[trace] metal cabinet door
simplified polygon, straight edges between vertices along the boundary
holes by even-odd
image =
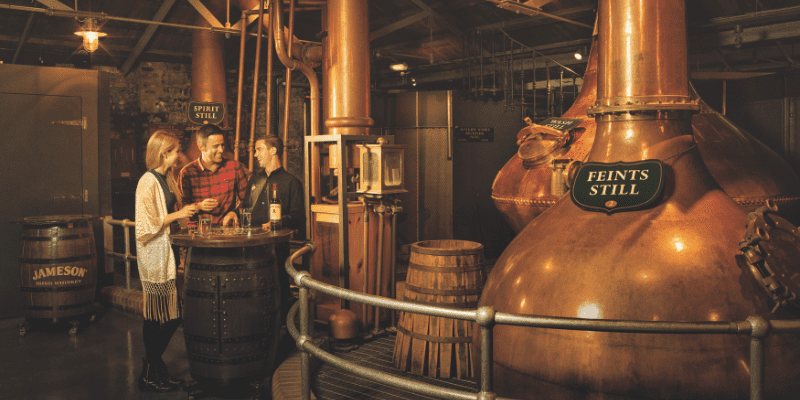
[[[19,255],[21,226],[7,223],[29,216],[46,215],[83,214],[82,151],[82,113],[80,97],[0,93],[0,170],[3,176],[0,186],[0,221],[3,225],[0,234],[0,291],[0,318],[21,315],[22,309],[18,286],[19,282]]]

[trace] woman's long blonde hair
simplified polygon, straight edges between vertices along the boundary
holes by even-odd
[[[163,154],[175,147],[180,147],[180,142],[178,138],[162,130],[155,131],[148,141],[146,151],[146,156],[145,160],[147,169],[151,170],[162,166],[165,160]],[[171,165],[166,171],[167,183],[171,191],[177,196],[179,205],[182,202],[182,196],[178,185],[173,173]]]

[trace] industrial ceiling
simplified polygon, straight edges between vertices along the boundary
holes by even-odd
[[[406,62],[420,82],[447,84],[464,80],[468,63],[505,64],[510,58],[539,57],[579,74],[584,73],[586,58],[577,61],[573,55],[578,51],[585,55],[591,44],[597,0],[371,0],[369,4],[371,46],[374,78],[381,77],[380,86],[389,88],[403,84],[402,77],[387,68],[394,62]],[[116,68],[126,74],[142,62],[154,61],[190,63],[192,34],[205,8],[201,0],[0,0],[0,61],[27,65],[72,66],[83,68],[103,66]],[[736,79],[800,67],[800,61],[794,61],[800,50],[800,8],[795,0],[687,0],[690,64],[693,79]],[[322,36],[321,0],[296,0],[297,12],[295,34],[301,40],[318,42]],[[80,37],[75,35],[84,20],[91,15],[98,18],[101,31],[108,34],[100,42],[100,49],[90,54],[83,49]],[[226,42],[226,69],[238,69],[239,37],[234,32]],[[229,14],[215,16],[220,27],[237,25],[242,11],[231,1]],[[251,34],[246,49],[246,60],[252,60],[255,40]],[[251,23],[248,30],[255,33],[257,24]],[[538,65],[520,63],[520,68]]]

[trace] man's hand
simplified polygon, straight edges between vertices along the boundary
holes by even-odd
[[[271,230],[271,226],[270,222],[269,222],[262,224],[262,229],[265,231],[269,231]]]
[[[236,213],[232,211],[231,211],[223,218],[222,225],[227,227],[232,220],[233,224],[238,224],[238,218]]]
[[[202,211],[209,212],[213,211],[212,210],[218,206],[218,202],[216,199],[212,198],[208,198],[197,204]]]

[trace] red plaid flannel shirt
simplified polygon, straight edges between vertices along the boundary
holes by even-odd
[[[243,200],[247,187],[248,176],[246,168],[241,163],[234,160],[223,160],[217,170],[213,172],[205,168],[199,158],[181,168],[180,177],[180,183],[183,196],[183,204],[199,203],[208,198],[214,198],[218,200],[218,206],[211,211],[213,224],[219,224],[226,214],[237,209]]]

